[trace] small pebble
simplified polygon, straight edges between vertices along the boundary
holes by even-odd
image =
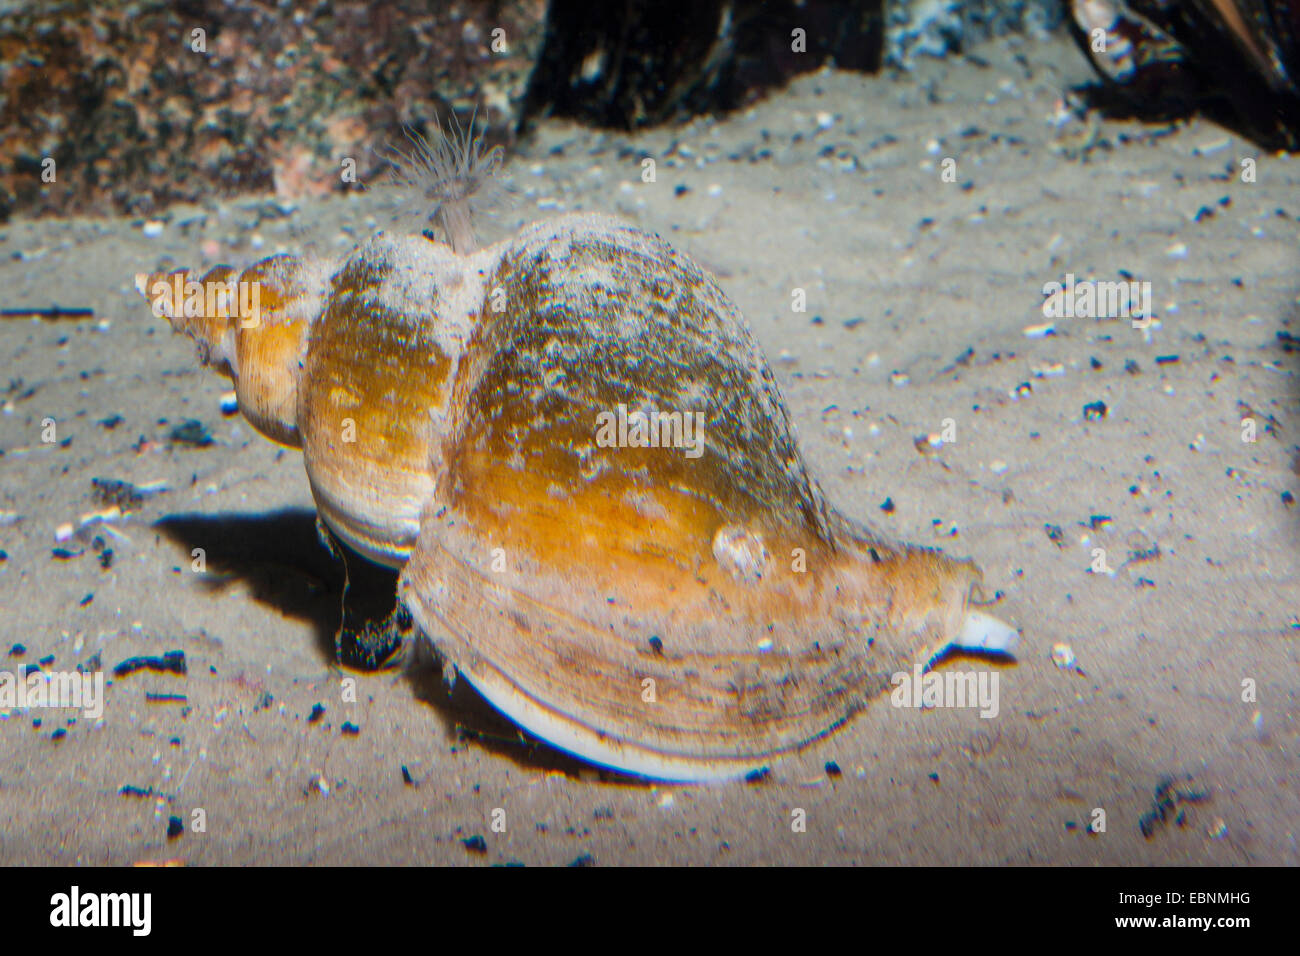
[[[199,420],[187,419],[172,428],[167,438],[171,443],[195,447],[206,447],[213,444],[213,439],[205,426]]]
[[[140,656],[127,659],[116,665],[113,670],[114,677],[122,678],[141,670],[146,670],[157,673],[171,673],[182,676],[187,675],[187,664],[184,652],[180,650],[166,651],[162,656]]]
[[[1070,645],[1061,641],[1053,645],[1051,652],[1051,658],[1053,662],[1059,669],[1066,670],[1074,670],[1077,666],[1077,659]]]
[[[110,521],[119,519],[123,511],[139,510],[143,503],[143,495],[132,483],[117,479],[97,477],[91,480],[92,496],[96,502],[107,507],[102,511],[91,513],[83,517],[81,522],[84,526],[96,520]]]

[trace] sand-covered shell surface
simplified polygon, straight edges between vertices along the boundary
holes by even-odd
[[[192,278],[183,273],[137,277],[157,312],[197,340],[203,360],[233,377],[241,408],[252,424],[277,442],[300,447],[321,519],[344,545],[371,560],[401,569],[398,597],[444,662],[522,727],[552,744],[603,765],[656,778],[688,780],[741,776],[829,733],[890,687],[890,677],[955,646],[1008,652],[1017,633],[973,605],[980,574],[971,562],[885,540],[828,505],[801,454],[779,389],[743,317],[707,272],[658,237],[602,215],[570,215],[533,224],[508,240],[478,249],[460,211],[438,220],[445,236],[378,233],[337,264],[277,256],[237,276],[225,269],[202,279],[234,283],[221,308],[185,308],[176,294]]]

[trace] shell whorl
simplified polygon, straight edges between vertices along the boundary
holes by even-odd
[[[483,280],[490,252],[463,258],[444,245],[416,236],[401,237],[380,233],[357,249],[336,273],[326,309],[310,330],[298,406],[306,468],[322,517],[354,549],[379,563],[401,567],[418,533],[421,510],[445,483],[444,452],[454,411],[451,403],[465,348],[483,308]]]
[[[743,318],[710,277],[660,239],[607,217],[574,215],[532,225],[500,249],[486,286],[503,292],[495,307],[486,308],[471,344],[455,407],[461,416],[453,430],[459,460],[503,461],[533,483],[545,482],[551,493],[635,478],[641,485],[685,489],[716,508],[718,522],[747,522],[768,514],[829,539],[825,501],[803,466],[781,395]],[[703,415],[708,435],[699,460],[655,448],[601,448],[597,442],[596,418],[621,406],[634,410]]]

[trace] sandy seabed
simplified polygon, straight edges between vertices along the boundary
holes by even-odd
[[[1300,767],[1296,436],[1300,166],[1202,120],[1171,127],[1058,119],[1062,92],[1090,73],[1068,40],[1002,41],[900,77],[819,72],[729,118],[623,137],[550,122],[507,164],[516,197],[488,228],[492,240],[559,210],[609,211],[662,235],[712,271],[752,324],[786,394],[806,457],[835,503],[889,535],[975,558],[1023,639],[1015,663],[949,662],[999,673],[1000,712],[991,720],[970,709],[896,709],[883,697],[847,727],[746,785],[659,786],[610,777],[519,735],[461,683],[449,693],[435,670],[356,675],[358,703],[342,703],[332,649],[341,574],[316,542],[313,506],[299,454],[275,447],[218,407],[225,384],[152,317],[132,286],[137,271],[248,263],[277,251],[344,254],[385,220],[375,193],[279,207],[269,197],[171,209],[158,236],[137,220],[15,220],[0,230],[0,306],[93,308],[89,321],[0,321],[0,551],[0,670],[40,662],[47,671],[183,650],[187,675],[143,671],[111,680],[100,721],[35,709],[0,710],[0,863],[624,863],[1297,864]],[[1150,281],[1155,319],[1146,331],[1120,319],[1044,318],[1043,285],[1067,277]],[[163,485],[123,520],[56,543],[56,527],[94,510],[93,477]],[[199,419],[215,440],[204,448],[167,440],[183,420]],[[641,183],[641,156],[658,157],[657,182]],[[191,549],[206,550],[207,574],[190,572]],[[807,291],[807,313],[791,311],[794,288]],[[40,440],[45,418],[57,422],[57,443]],[[1255,159],[1255,182],[1241,179],[1241,159]],[[955,159],[955,183],[941,180],[943,159]],[[955,441],[932,447],[950,418]],[[1110,573],[1092,573],[1098,547]]]

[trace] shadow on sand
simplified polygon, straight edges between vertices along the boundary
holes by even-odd
[[[153,527],[189,554],[202,548],[206,568],[200,579],[202,588],[215,593],[236,584],[245,585],[255,600],[288,617],[310,623],[322,658],[338,669],[334,639],[341,623],[345,575],[342,562],[335,559],[318,537],[315,512],[302,508],[250,514],[171,514],[159,519]],[[489,705],[465,680],[447,681],[428,649],[421,648],[407,654],[403,676],[416,698],[436,711],[457,746],[474,745],[503,757],[532,772],[560,772],[573,777],[597,773],[602,781],[632,785],[644,781],[595,767],[529,736]],[[359,575],[354,572],[349,601],[368,607],[392,609],[395,595],[396,574],[378,567]]]

